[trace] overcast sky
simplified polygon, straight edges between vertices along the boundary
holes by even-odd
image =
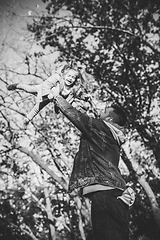
[[[0,25],[1,33],[2,33],[0,38],[1,38],[7,27],[8,21],[8,16],[12,13],[14,12],[16,15],[21,17],[21,18],[21,22],[23,20],[22,18],[24,17],[35,15],[36,12],[40,12],[44,10],[46,5],[40,0],[0,0]],[[18,24],[15,22],[13,22],[13,24]]]
[[[21,48],[21,46],[23,39],[22,39],[24,35],[22,31],[26,29],[27,27],[27,22],[35,16],[37,12],[41,12],[45,10],[45,8],[46,4],[45,4],[40,0],[0,0],[0,33],[1,31],[0,38],[0,51],[1,61],[7,62],[6,61],[6,57],[8,62],[8,54],[9,56],[9,61],[14,58],[13,53],[13,52],[10,47],[10,46],[14,46],[11,44],[17,42],[17,43]],[[11,54],[12,58],[10,56]]]

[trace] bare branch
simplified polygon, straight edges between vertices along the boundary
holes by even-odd
[[[128,169],[133,176],[140,184],[143,188],[147,195],[150,202],[154,217],[159,229],[160,229],[160,209],[157,201],[155,195],[152,190],[145,178],[144,176],[139,176],[134,169],[124,150],[122,150],[122,158],[128,168]]]
[[[16,149],[26,154],[27,155],[36,163],[43,169],[57,182],[66,190],[68,189],[68,183],[66,181],[63,177],[63,176],[60,177],[51,170],[40,158],[40,156],[36,155],[32,152],[28,150],[28,149],[17,144],[15,145],[15,149]]]

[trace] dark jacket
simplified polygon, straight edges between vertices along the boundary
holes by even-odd
[[[118,167],[120,156],[120,147],[118,143],[113,136],[109,128],[103,120],[90,117],[82,113],[74,108],[61,96],[57,96],[55,100],[57,105],[65,116],[82,132],[81,136],[79,150],[76,155],[74,161],[73,169],[71,175],[69,185],[69,192],[82,189],[84,187],[93,184],[100,184],[112,187],[124,189],[126,188],[125,182],[120,173]]]

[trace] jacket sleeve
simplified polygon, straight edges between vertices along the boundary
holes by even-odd
[[[80,112],[67,102],[62,96],[59,95],[55,98],[55,102],[57,106],[58,106],[60,110],[73,124],[75,126],[84,134],[89,136],[89,130],[90,126],[89,121],[91,121],[91,118],[85,114]]]

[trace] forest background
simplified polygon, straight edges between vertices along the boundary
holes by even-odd
[[[24,131],[22,123],[25,113],[31,109],[35,102],[34,97],[22,91],[7,92],[7,86],[12,83],[21,82],[31,84],[39,84],[52,74],[57,64],[61,62],[74,60],[83,69],[94,76],[95,80],[93,87],[88,89],[93,98],[96,107],[103,108],[106,100],[109,106],[112,102],[121,105],[127,114],[127,140],[123,147],[120,164],[120,169],[128,185],[133,187],[136,193],[136,200],[130,211],[130,240],[160,240],[160,114],[160,71],[159,67],[160,53],[160,4],[154,0],[92,0],[88,1],[82,0],[43,0],[31,7],[14,4],[16,1],[3,3],[3,21],[1,21],[0,72],[0,206],[0,240],[43,240],[47,239],[54,240],[64,239],[69,240],[92,240],[90,216],[90,202],[76,195],[72,196],[67,194],[67,187],[75,153],[78,149],[79,133],[67,119],[61,114],[55,114],[53,104],[48,104]]]

